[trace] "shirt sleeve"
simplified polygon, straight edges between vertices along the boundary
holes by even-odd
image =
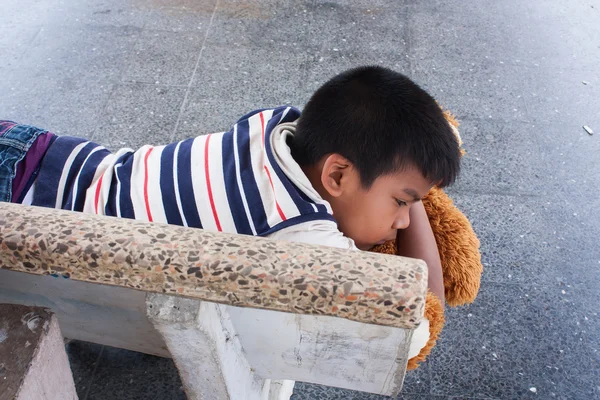
[[[269,239],[322,245],[352,250],[359,250],[352,239],[346,237],[339,231],[336,222],[324,220],[310,221],[287,227],[266,236]]]

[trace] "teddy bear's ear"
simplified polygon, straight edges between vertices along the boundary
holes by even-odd
[[[456,118],[449,110],[444,110],[441,106],[445,119],[449,122],[452,127],[457,129],[458,128],[460,124]]]
[[[460,124],[459,123],[455,116],[448,110],[443,110],[443,108],[442,107],[444,117],[448,122],[458,142],[460,148],[461,154],[462,155],[466,154],[465,153],[464,149],[462,149],[463,142],[460,135],[458,128]]]

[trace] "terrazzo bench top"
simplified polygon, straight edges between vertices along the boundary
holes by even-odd
[[[411,329],[417,327],[423,317],[427,284],[427,269],[424,261],[396,256],[346,250],[329,247],[277,241],[249,236],[207,232],[203,230],[7,203],[0,203],[0,268],[40,275],[52,275],[81,281],[132,288],[140,291],[171,294],[241,307],[250,307],[302,314],[329,315],[365,323]]]

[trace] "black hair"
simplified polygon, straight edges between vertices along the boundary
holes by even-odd
[[[295,136],[291,144],[292,156],[302,166],[313,166],[325,156],[334,153],[340,154],[352,162],[359,172],[363,186],[368,189],[377,177],[396,172],[414,165],[428,181],[441,187],[447,186],[455,181],[460,171],[460,154],[458,142],[440,107],[430,95],[404,75],[386,68],[375,66],[366,66],[349,70],[334,77],[317,90],[306,105],[298,121]]]

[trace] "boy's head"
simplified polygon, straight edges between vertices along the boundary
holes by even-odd
[[[337,75],[317,90],[305,107],[299,120],[292,146],[292,155],[301,166],[319,193],[330,202],[340,229],[345,235],[355,240],[358,247],[365,249],[385,240],[394,238],[396,229],[405,229],[409,224],[408,213],[411,205],[427,194],[433,184],[443,187],[452,183],[459,173],[460,156],[458,143],[440,108],[432,97],[402,74],[380,67],[360,67]]]

